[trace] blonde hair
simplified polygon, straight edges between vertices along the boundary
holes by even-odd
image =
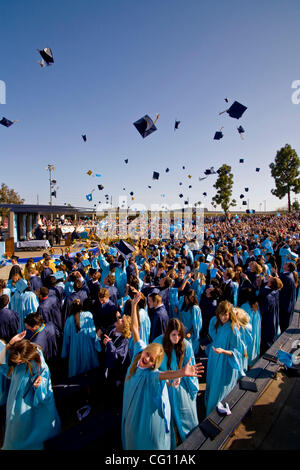
[[[132,337],[131,336],[131,317],[126,315],[123,315],[122,320],[123,318],[123,324],[122,333],[123,337],[128,338]]]
[[[158,369],[160,366],[162,362],[164,356],[164,352],[163,347],[161,344],[157,343],[150,343],[144,350],[137,354],[137,355],[133,361],[129,371],[129,375],[126,379],[126,381],[130,379],[134,374],[136,372],[137,364],[140,359],[142,352],[147,352],[155,357],[155,359],[153,369]]]
[[[239,325],[244,329],[246,329],[245,328],[249,322],[250,319],[247,313],[243,309],[239,308],[235,308],[233,309],[237,319]]]

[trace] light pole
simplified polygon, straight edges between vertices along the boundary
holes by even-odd
[[[49,205],[52,206],[52,171],[56,170],[55,169],[55,167],[53,165],[49,164],[48,165],[45,169],[47,170],[45,171],[49,171],[49,180],[50,194],[50,198]]]

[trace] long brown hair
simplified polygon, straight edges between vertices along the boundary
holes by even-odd
[[[238,321],[236,317],[235,311],[233,306],[229,301],[225,300],[220,302],[216,310],[216,314],[217,320],[215,326],[216,331],[220,325],[222,325],[220,318],[219,319],[220,314],[229,313],[229,322],[230,320],[232,330],[234,330],[234,326],[238,326]]]
[[[11,346],[9,352],[10,352],[9,357],[10,366],[7,375],[8,376],[13,372],[14,368],[17,364],[14,364],[15,360],[20,360],[26,364],[26,371],[28,370],[30,362],[34,360],[41,367],[41,359],[39,354],[37,350],[37,345],[32,343],[28,340],[23,339],[23,340],[18,341]]]
[[[80,330],[80,312],[82,311],[83,307],[83,305],[80,299],[75,299],[71,304],[69,310],[69,316],[73,315],[74,317],[75,325],[76,327],[76,331],[79,332]]]
[[[182,322],[176,318],[172,318],[168,323],[164,335],[162,343],[164,351],[167,356],[167,368],[170,369],[171,365],[172,352],[174,348],[176,355],[178,368],[181,369],[184,356],[185,345],[184,344],[185,333],[185,329]],[[181,337],[178,343],[174,345],[173,344],[170,339],[170,333],[176,329]]]
[[[184,301],[182,307],[183,310],[187,311],[191,309],[194,305],[198,305],[198,301],[196,296],[196,292],[192,289],[190,289],[184,296]],[[189,301],[187,302],[186,303],[186,298]]]

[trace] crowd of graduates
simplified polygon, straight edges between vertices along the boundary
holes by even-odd
[[[281,217],[269,215],[227,220],[206,219],[204,241],[171,238],[167,240],[102,241],[97,248],[74,253],[63,249],[60,258],[55,260],[46,252],[38,263],[31,259],[22,267],[15,256],[8,280],[0,280],[0,395],[1,417],[4,424],[4,440],[2,449],[43,449],[45,441],[61,432],[61,424],[51,386],[58,383],[64,374],[71,378],[90,370],[96,370],[122,401],[122,444],[124,450],[141,450],[174,449],[198,426],[197,397],[199,390],[199,378],[206,372],[205,411],[207,416],[224,399],[237,382],[290,324],[299,290],[300,253],[299,222],[296,214]]]

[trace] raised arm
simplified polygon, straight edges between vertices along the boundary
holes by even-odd
[[[201,362],[192,366],[191,362],[191,358],[190,358],[188,363],[181,369],[173,371],[164,371],[160,372],[160,380],[169,380],[176,379],[184,377],[201,377],[200,373],[203,373],[204,369]]]
[[[141,298],[141,293],[137,292],[134,297],[131,304],[131,325],[132,335],[134,342],[135,343],[139,341],[140,340],[139,327],[137,313],[137,305],[138,303]]]

